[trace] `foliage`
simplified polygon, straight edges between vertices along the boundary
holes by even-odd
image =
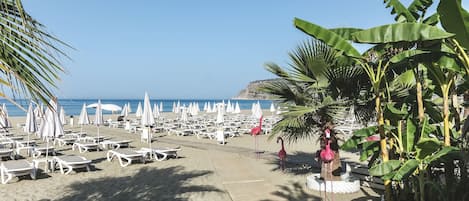
[[[328,29],[296,17],[293,24],[300,30],[331,48],[332,57],[341,62],[333,62],[328,65],[308,65],[316,69],[309,69],[310,75],[295,68],[291,74],[276,66],[268,66],[269,70],[284,80],[271,87],[270,92],[280,96],[282,101],[289,106],[289,111],[283,115],[283,119],[276,126],[278,133],[288,133],[292,140],[299,136],[310,136],[315,127],[323,123],[319,117],[335,117],[320,112],[322,107],[327,108],[333,105],[339,110],[345,105],[353,106],[357,109],[356,113],[360,113],[361,105],[374,105],[376,125],[357,130],[340,148],[347,150],[360,150],[360,160],[369,160],[370,174],[383,178],[387,187],[391,187],[391,180],[393,188],[387,188],[386,199],[417,200],[463,200],[469,197],[465,190],[458,192],[453,189],[462,189],[456,184],[469,184],[467,172],[468,148],[464,142],[469,122],[461,135],[459,112],[457,97],[468,91],[469,57],[467,50],[469,46],[469,13],[461,7],[461,0],[447,0],[439,2],[437,12],[428,14],[428,8],[433,5],[433,0],[414,0],[407,8],[398,0],[384,0],[385,5],[395,17],[396,23],[364,29],[350,28],[336,28]],[[353,43],[364,43],[373,45],[370,49],[361,54],[353,47]],[[338,75],[347,75],[356,78],[348,84],[344,79],[348,76],[334,77]],[[375,137],[379,135],[379,141],[369,141]],[[305,135],[303,128],[308,128],[309,134]],[[343,85],[349,85],[348,89],[344,89]],[[456,176],[454,172],[463,172]],[[442,27],[437,26],[441,20]]]
[[[277,81],[264,85],[261,90],[275,96],[286,110],[282,115],[282,119],[274,126],[272,134],[277,135],[281,135],[289,142],[294,142],[300,139],[309,138],[317,134],[319,129],[327,122],[329,122],[344,115],[346,103],[350,101],[350,97],[359,96],[361,89],[358,85],[358,81],[364,72],[357,68],[353,68],[341,65],[337,52],[330,48],[325,44],[317,40],[306,41],[293,50],[289,55],[291,61],[287,70],[275,64],[271,63],[266,64],[266,69],[280,78]]]
[[[34,100],[40,100],[47,103],[47,100],[54,96],[49,87],[56,87],[56,83],[59,79],[59,74],[65,70],[61,65],[59,59],[56,55],[67,57],[60,47],[69,47],[68,45],[51,35],[45,31],[45,26],[36,20],[25,11],[20,0],[2,0],[0,3],[0,42],[0,84],[9,88],[13,95],[25,96]],[[4,91],[0,93],[0,97],[6,98],[14,102]]]

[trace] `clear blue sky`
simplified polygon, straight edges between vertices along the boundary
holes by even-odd
[[[287,53],[308,37],[293,26],[293,17],[299,17],[326,27],[354,27],[367,28],[393,22],[393,17],[381,0],[362,0],[358,1],[338,0],[319,1],[315,0],[278,1],[266,0],[249,0],[227,1],[213,0],[185,1],[180,0],[162,1],[151,0],[141,1],[82,0],[78,1],[50,0],[24,0],[24,5],[29,13],[46,26],[48,31],[74,47],[77,51],[68,51],[73,61],[63,60],[68,73],[62,76],[57,94],[61,98],[142,98],[146,90],[152,98],[228,98],[234,96],[251,81],[274,77],[264,69],[265,62],[274,62],[286,67],[288,61]]]

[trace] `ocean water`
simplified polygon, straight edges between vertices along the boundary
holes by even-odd
[[[202,111],[205,103],[209,101],[213,107],[213,103],[219,103],[223,101],[227,104],[229,100],[215,99],[152,99],[151,101],[152,109],[154,102],[158,104],[163,103],[163,112],[172,112],[173,103],[177,103],[179,101],[181,106],[189,106],[190,103],[198,103],[201,111]],[[87,105],[93,103],[97,103],[98,99],[59,99],[59,103],[64,109],[67,116],[73,115],[78,116],[81,110],[84,103]],[[124,104],[130,103],[132,111],[131,114],[136,112],[137,108],[139,102],[141,102],[143,108],[143,100],[137,99],[101,99],[101,104],[115,104],[123,108]],[[268,100],[230,100],[231,104],[238,102],[241,110],[247,110],[251,109],[253,103],[257,103],[259,101],[262,109],[269,109],[272,101]],[[26,116],[25,112],[5,99],[0,99],[0,104],[4,103],[6,104],[9,116]],[[18,100],[16,101],[26,109],[27,109],[29,102],[28,100]],[[93,115],[95,113],[95,109],[91,108],[88,108],[87,111],[89,115]],[[103,114],[111,114],[111,111],[103,111]]]

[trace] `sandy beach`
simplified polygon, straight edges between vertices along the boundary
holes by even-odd
[[[66,175],[62,175],[59,171],[48,173],[41,170],[36,180],[32,180],[28,177],[23,177],[19,180],[14,179],[0,188],[2,200],[61,200],[65,201],[78,200],[189,200],[218,201],[233,200],[237,201],[264,200],[322,200],[322,193],[305,188],[305,177],[312,173],[320,170],[314,166],[313,154],[320,148],[315,139],[285,145],[289,161],[286,172],[282,172],[279,168],[276,154],[281,147],[273,140],[269,141],[267,135],[259,136],[259,149],[265,152],[257,156],[254,152],[254,138],[249,135],[243,135],[239,137],[227,138],[227,145],[218,145],[215,140],[205,139],[198,139],[194,136],[177,136],[164,133],[156,133],[151,147],[180,147],[179,158],[162,161],[149,161],[145,164],[139,163],[132,164],[122,168],[117,160],[110,162],[106,160],[106,150],[81,153],[72,150],[71,146],[55,147],[59,155],[79,155],[91,160],[94,167],[91,173],[83,170]],[[140,134],[131,133],[121,128],[111,128],[101,126],[99,135],[116,140],[132,139],[131,149],[139,149],[150,145],[140,142]],[[360,192],[352,194],[334,194],[334,200],[379,200],[379,192],[363,186]],[[24,121],[24,117],[10,118],[14,127],[11,131],[18,135],[25,135],[16,125]],[[353,153],[340,152],[342,160],[358,162],[358,156]],[[89,135],[95,136],[97,131],[96,126],[88,125],[82,128]],[[81,130],[78,126],[71,127],[67,125],[64,129]],[[116,115],[105,116],[105,119],[117,119]],[[25,154],[22,154],[28,161],[33,160]],[[44,143],[37,138],[38,143]]]

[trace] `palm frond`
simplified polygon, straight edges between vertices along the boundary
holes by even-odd
[[[10,0],[1,0],[0,5],[0,63],[3,67],[1,70],[0,79],[5,80],[8,82],[13,95],[30,98],[36,101],[41,100],[46,103],[54,96],[50,88],[57,88],[56,82],[60,79],[59,74],[65,72],[60,62],[60,57],[68,58],[65,52],[60,49],[65,46],[69,48],[70,46],[56,38],[46,33],[44,26],[34,19],[25,11],[20,1]]]

